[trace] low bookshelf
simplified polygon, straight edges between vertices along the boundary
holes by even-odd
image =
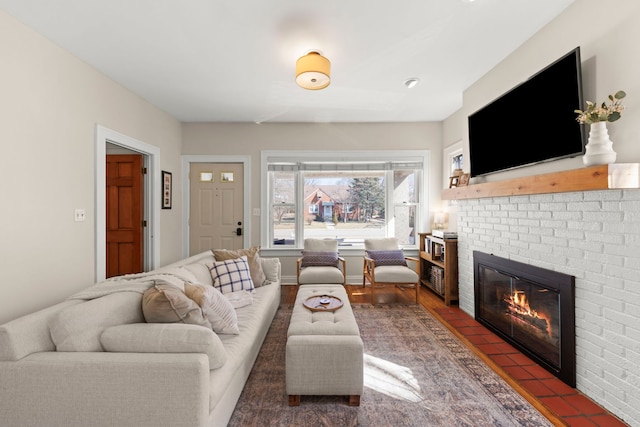
[[[442,238],[434,236],[430,233],[419,233],[420,239],[420,267],[421,283],[426,287],[441,297],[444,301],[446,306],[458,301],[458,273],[457,250],[457,239],[453,238]]]

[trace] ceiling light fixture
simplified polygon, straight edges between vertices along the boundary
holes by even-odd
[[[326,88],[330,83],[330,61],[326,58],[318,51],[313,50],[308,52],[297,60],[296,65],[296,83],[302,88],[310,90],[318,90]]]
[[[410,78],[404,81],[404,85],[409,89],[410,89],[416,86],[420,81],[420,79],[415,77],[411,78]]]

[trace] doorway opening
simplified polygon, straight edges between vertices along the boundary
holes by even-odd
[[[143,241],[143,262],[144,270],[150,270],[156,268],[160,258],[160,240],[158,235],[160,228],[160,202],[159,197],[161,192],[160,173],[160,152],[158,148],[104,127],[96,125],[95,166],[95,254],[95,282],[105,281],[107,268],[107,248],[106,228],[107,224],[106,211],[106,166],[107,146],[128,150],[143,155],[143,165],[147,170],[143,185],[144,198],[143,203],[144,219],[148,225],[144,228]]]

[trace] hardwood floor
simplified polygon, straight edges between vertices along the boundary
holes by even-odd
[[[560,426],[623,427],[627,425],[575,389],[568,386],[480,324],[467,314],[454,305],[447,307],[441,298],[427,288],[422,287],[418,301],[496,372],[555,425]],[[376,288],[376,303],[414,303],[415,293],[413,289],[388,286],[382,289]],[[371,303],[371,289],[369,285],[363,288],[362,285],[346,285],[346,290],[351,303]],[[298,289],[298,285],[283,285],[281,301],[284,304],[294,304]]]

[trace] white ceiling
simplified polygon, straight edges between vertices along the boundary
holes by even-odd
[[[315,2],[300,0],[0,0],[0,8],[126,87],[181,121],[252,122],[386,122],[441,121],[461,107],[464,91],[575,0],[327,0]],[[295,60],[314,48],[322,52],[332,63],[330,87],[319,91],[304,90],[295,84]],[[407,89],[402,81],[416,76],[422,81],[414,89]]]

